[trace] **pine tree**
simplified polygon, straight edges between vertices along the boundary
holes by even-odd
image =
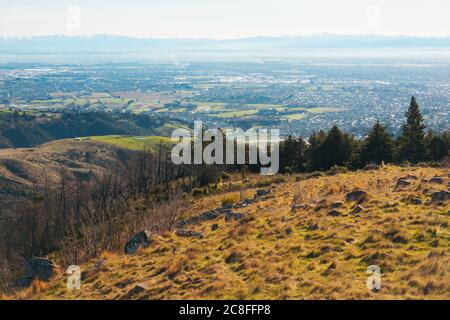
[[[441,135],[435,135],[430,129],[425,137],[425,142],[427,150],[427,160],[438,161],[442,159],[449,154],[449,150],[450,146],[448,139],[449,133],[444,133]],[[445,140],[447,135],[447,141]]]
[[[406,121],[402,128],[402,133],[399,139],[399,152],[400,160],[406,160],[412,163],[416,163],[424,160],[426,156],[426,151],[424,139],[425,135],[425,127],[418,103],[416,101],[414,95],[411,99],[410,106],[405,115],[406,117]]]
[[[302,137],[296,138],[290,135],[280,144],[280,164],[281,172],[287,172],[289,171],[300,172],[304,171],[305,161],[306,163],[305,155],[306,145]]]
[[[321,146],[325,140],[326,138],[326,134],[322,129],[321,131],[312,133],[308,139],[309,147],[307,150],[306,154],[308,161],[308,169],[309,171],[320,170],[322,166],[321,162],[322,158],[322,154],[321,156],[320,151]]]
[[[352,144],[350,138],[340,130],[337,126],[333,126],[328,132],[325,139],[319,148],[317,163],[317,167],[323,170],[327,170],[334,166],[342,166],[347,165],[350,160],[352,152]]]
[[[390,134],[386,130],[384,126],[377,121],[374,125],[371,131],[366,139],[365,139],[361,155],[362,161],[365,164],[373,163],[377,164],[381,164],[383,161],[387,163],[393,160],[395,150],[392,138]]]

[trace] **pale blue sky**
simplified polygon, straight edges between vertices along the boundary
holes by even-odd
[[[0,0],[0,36],[48,35],[53,34],[110,34],[140,37],[175,38],[235,38],[257,36],[273,36],[315,34],[320,33],[355,34],[415,35],[430,35],[437,36],[450,35],[450,1],[446,0],[318,0],[153,0],[128,0],[124,1],[90,0]],[[76,10],[67,10],[70,5],[80,9],[80,20]]]

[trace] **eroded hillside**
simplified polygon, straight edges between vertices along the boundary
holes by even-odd
[[[290,176],[283,182],[274,179],[272,185],[261,188],[250,188],[240,192],[208,196],[192,200],[191,206],[183,213],[184,222],[178,222],[173,230],[157,235],[152,235],[150,245],[131,255],[106,252],[96,259],[82,266],[81,290],[69,290],[66,286],[67,277],[63,272],[49,283],[35,282],[32,287],[19,292],[16,297],[42,299],[330,299],[429,299],[433,298],[450,299],[450,205],[447,193],[441,192],[443,199],[438,199],[435,192],[449,190],[450,174],[449,169],[419,168],[406,168],[388,166],[381,169],[318,177]],[[381,267],[381,288],[379,292],[370,291],[366,285],[367,269],[371,264]],[[351,197],[347,195],[354,190],[363,190],[367,195]],[[236,198],[236,204],[222,206],[225,197],[225,203]]]

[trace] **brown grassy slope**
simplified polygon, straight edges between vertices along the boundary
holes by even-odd
[[[27,193],[34,187],[38,189],[47,181],[50,184],[55,184],[59,182],[61,170],[64,169],[70,179],[76,176],[81,179],[87,179],[89,175],[101,172],[105,166],[112,165],[116,162],[117,157],[130,152],[113,146],[92,141],[76,141],[72,139],[67,139],[47,143],[34,148],[6,149],[0,149],[0,195],[2,198],[2,206],[0,209],[7,207],[8,202],[16,200]]]
[[[131,257],[116,253],[105,253],[96,260],[80,267],[84,273],[81,290],[70,291],[66,287],[64,274],[47,285],[35,286],[18,294],[17,298],[56,299],[288,299],[429,299],[433,298],[450,299],[450,237],[449,233],[450,211],[449,203],[439,206],[429,204],[430,197],[426,190],[445,190],[448,186],[450,170],[426,168],[402,168],[389,166],[375,171],[341,174],[336,176],[316,178],[297,182],[292,176],[287,183],[272,185],[272,196],[235,211],[248,213],[252,220],[245,222],[225,222],[223,217],[191,228],[204,234],[204,239],[182,238],[170,232],[155,237],[155,243]],[[336,217],[328,216],[329,204],[337,200],[344,200],[345,193],[355,189],[365,189],[370,196],[364,211],[356,215],[350,213],[352,203],[346,203],[339,209],[341,216]],[[366,286],[367,267],[374,264],[380,265],[382,273],[382,289],[377,293],[369,291]],[[198,213],[217,207],[224,195],[218,195],[195,200],[189,212]],[[417,175],[418,179],[401,191],[393,191],[398,178],[409,174]],[[446,176],[445,185],[430,184],[423,181],[437,175]],[[420,205],[409,204],[410,196],[418,196],[425,203]],[[308,204],[309,208],[290,210],[295,197],[297,204]],[[133,290],[138,283],[144,285],[144,290]],[[213,223],[220,225],[217,231],[210,231]],[[255,190],[247,190],[246,196],[252,196]]]

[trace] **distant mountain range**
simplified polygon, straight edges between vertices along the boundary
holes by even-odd
[[[252,52],[263,50],[268,51],[288,51],[300,49],[321,49],[334,48],[339,49],[366,48],[374,48],[378,49],[389,48],[450,48],[450,36],[446,37],[377,36],[362,36],[326,35],[275,37],[260,37],[224,40],[200,39],[157,39],[153,38],[145,39],[107,35],[85,36],[38,36],[26,38],[0,38],[0,53],[7,54],[30,53],[75,53],[80,52],[105,53],[146,52],[158,53],[177,52],[237,52],[241,51]]]

